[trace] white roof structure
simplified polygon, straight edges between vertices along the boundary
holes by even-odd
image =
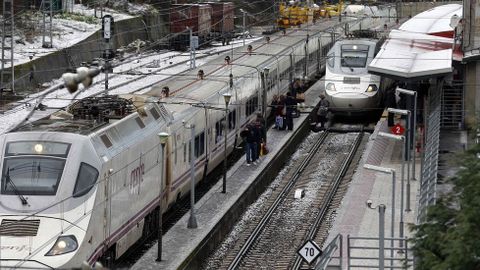
[[[433,8],[417,15],[403,24],[398,30],[392,30],[389,35],[378,54],[368,67],[369,72],[391,77],[405,79],[420,79],[424,77],[438,76],[445,75],[452,72],[452,60],[461,60],[461,53],[453,50],[453,29],[450,25],[450,20],[453,15],[462,16],[462,5],[451,4]]]

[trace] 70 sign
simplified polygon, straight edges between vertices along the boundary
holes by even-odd
[[[322,252],[319,246],[312,240],[307,240],[297,252],[305,261],[309,264],[316,259],[322,254]]]

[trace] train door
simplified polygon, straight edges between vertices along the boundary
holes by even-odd
[[[107,252],[110,245],[109,239],[111,231],[110,229],[111,223],[111,199],[110,182],[112,175],[113,170],[112,167],[112,162],[110,158],[104,165],[105,170],[103,173],[101,182],[103,182],[103,225],[104,253]],[[106,258],[109,254],[105,256]]]
[[[164,169],[165,167],[165,172],[162,184],[162,204],[164,207],[169,205],[167,204],[172,201],[171,195],[171,191],[173,179],[175,179],[174,175],[173,166],[177,157],[176,156],[177,132],[174,128],[168,128],[167,132],[172,135],[168,139],[164,149],[163,157],[165,158]]]
[[[204,108],[204,119],[203,123],[204,127],[204,147],[205,155],[204,176],[205,177],[209,170],[208,164],[209,165],[212,153],[211,152],[211,145],[213,141],[213,137],[212,135],[213,133],[212,128],[210,124],[209,111],[207,108]]]
[[[304,45],[304,49],[303,70],[303,78],[307,78],[309,73],[308,74],[309,52],[308,44],[309,42],[309,36],[307,33],[307,37]]]
[[[322,51],[323,53],[322,46],[322,36],[320,33],[320,36],[318,38],[318,42],[317,57],[317,73],[320,74],[322,67],[322,55],[323,57]]]

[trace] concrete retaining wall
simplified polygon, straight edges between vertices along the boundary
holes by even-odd
[[[34,88],[37,84],[49,81],[53,79],[58,78],[65,72],[74,67],[78,67],[83,62],[88,62],[97,57],[101,57],[101,53],[104,48],[103,40],[100,30],[87,37],[86,39],[75,45],[36,59],[26,63],[15,66],[15,76],[17,80],[15,84],[16,93],[24,93]],[[156,41],[160,39],[168,33],[167,22],[165,16],[155,15],[147,15],[149,16],[137,17],[115,22],[115,26],[116,32],[112,44],[115,49],[129,44],[135,40],[139,39],[141,40]],[[33,69],[33,79],[30,75]]]

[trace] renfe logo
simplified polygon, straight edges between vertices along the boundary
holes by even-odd
[[[3,246],[3,244],[0,248],[3,252],[4,251],[8,250],[17,252],[26,251],[28,250],[28,247],[26,245],[14,246]]]
[[[142,163],[131,171],[130,176],[129,186],[130,194],[139,194],[140,192],[140,185],[142,181],[143,183],[144,167],[143,161]]]

